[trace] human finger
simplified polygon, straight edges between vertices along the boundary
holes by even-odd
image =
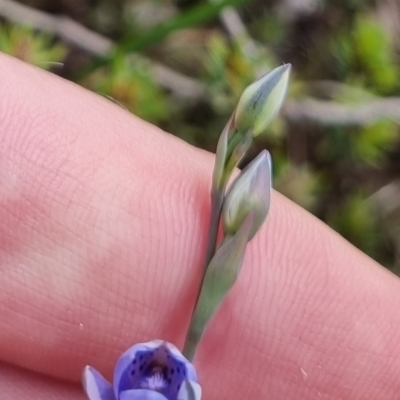
[[[172,138],[106,101],[47,74],[2,57],[0,63],[2,86],[1,153],[3,192],[0,210],[2,246],[0,256],[2,275],[0,302],[0,358],[27,368],[60,377],[77,380],[84,364],[91,363],[109,376],[118,354],[133,343],[159,337],[178,344],[182,341],[198,285],[206,235],[212,157]],[[393,399],[399,388],[397,376],[400,348],[395,339],[399,333],[400,321],[395,305],[400,304],[399,281],[314,218],[279,195],[274,195],[269,218],[264,229],[250,246],[239,281],[211,325],[200,347],[196,362],[207,398],[271,397],[276,398],[350,398]],[[27,90],[29,82],[39,82]]]
[[[0,391],[2,400],[29,399],[54,400],[86,400],[79,385],[61,381],[54,378],[47,377],[39,374],[9,365],[4,363],[0,363]]]

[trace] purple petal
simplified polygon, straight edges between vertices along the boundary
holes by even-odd
[[[182,354],[177,347],[170,343],[166,342],[164,342],[164,344],[175,359],[183,364],[186,369],[186,378],[195,382],[197,382],[197,375],[194,367],[192,363],[187,360]]]
[[[134,390],[129,390],[121,392],[119,400],[168,400],[167,398],[158,392],[150,390],[142,389],[136,389]]]
[[[200,400],[201,398],[201,392],[202,394],[201,386],[196,382],[188,380],[185,380],[182,385],[177,397],[177,400]]]
[[[124,353],[122,355],[117,362],[114,373],[114,392],[117,399],[119,394],[119,393],[126,390],[138,388],[143,377],[141,374],[139,360],[135,357],[139,354],[144,356],[164,343],[162,340],[154,340],[149,342],[135,345],[130,348]]]
[[[85,391],[87,395],[90,400],[116,400],[113,390],[112,385],[95,369],[89,366],[86,366],[83,373],[83,386]]]

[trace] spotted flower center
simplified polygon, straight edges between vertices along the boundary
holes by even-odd
[[[184,361],[176,358],[171,354],[165,346],[161,346],[153,350],[147,351],[139,351],[132,360],[130,365],[120,379],[119,388],[120,391],[136,389],[144,389],[159,392],[169,400],[176,400],[178,394],[183,382],[186,378],[187,371]]]

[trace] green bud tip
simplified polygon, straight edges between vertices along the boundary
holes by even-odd
[[[291,68],[291,64],[285,64],[269,72],[254,82],[246,88],[239,99],[235,112],[234,119],[234,123],[237,130],[244,133],[251,129],[254,137],[263,132],[279,111],[285,98],[288,85]]]
[[[230,235],[234,235],[243,223],[246,218],[251,212],[254,214],[252,224],[249,235],[249,241],[253,238],[265,220],[269,211],[272,181],[271,173],[272,167],[271,157],[268,151],[263,150],[240,174],[233,183],[227,194],[223,205],[222,216],[222,221],[225,234]]]

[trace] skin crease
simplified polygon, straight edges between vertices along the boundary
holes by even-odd
[[[190,146],[131,115],[111,102],[50,74],[0,55],[0,298],[0,387],[2,400],[29,398],[51,400],[84,399],[79,384],[82,368],[89,363],[111,379],[113,366],[119,355],[132,344],[162,337],[181,347],[199,281],[209,214],[209,193],[213,156]],[[267,223],[248,248],[239,280],[210,325],[196,355],[195,363],[203,389],[203,400],[238,399],[310,400],[315,399],[398,400],[400,391],[400,281],[312,216],[275,192]]]

